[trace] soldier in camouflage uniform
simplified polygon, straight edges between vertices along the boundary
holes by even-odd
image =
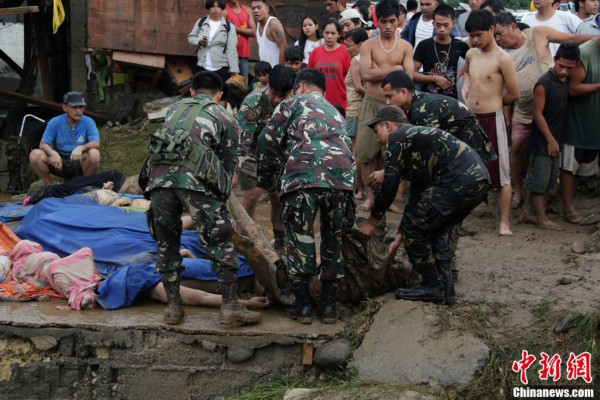
[[[295,77],[292,69],[278,64],[269,72],[268,87],[260,91],[255,92],[247,96],[241,106],[236,118],[241,128],[239,162],[237,170],[242,197],[242,205],[250,217],[254,218],[254,211],[262,190],[256,186],[256,142],[259,135],[271,117],[276,106],[291,95]],[[281,206],[278,192],[268,191],[271,205],[271,219],[275,241],[274,246],[278,252],[284,252],[284,227],[280,218]]]
[[[150,195],[152,207],[148,216],[150,229],[158,245],[157,267],[168,297],[168,303],[165,313],[165,320],[169,325],[182,323],[184,313],[179,292],[180,280],[179,275],[183,269],[180,248],[182,228],[181,216],[184,209],[188,210],[197,228],[201,243],[205,248],[219,281],[223,301],[219,317],[220,323],[229,324],[236,322],[253,323],[261,321],[259,313],[246,310],[237,300],[236,274],[238,269],[237,255],[232,242],[233,228],[230,215],[225,204],[230,192],[230,181],[236,163],[239,134],[239,126],[233,117],[217,104],[222,93],[223,83],[217,74],[210,72],[200,72],[193,77],[192,98],[183,100],[170,107],[166,115],[164,128],[151,136],[150,153],[146,163],[149,169],[146,193]]]
[[[337,280],[344,275],[340,246],[342,232],[351,227],[354,219],[354,198],[355,171],[350,139],[345,130],[344,120],[337,110],[323,97],[326,82],[323,73],[315,69],[304,69],[295,80],[295,96],[284,101],[276,108],[270,121],[259,137],[258,144],[257,182],[259,187],[271,189],[278,185],[282,203],[282,220],[285,226],[289,274],[296,299],[294,304],[286,310],[286,314],[302,323],[312,323],[312,304],[309,294],[309,279],[318,274],[322,284],[321,303],[319,309],[319,315],[325,323],[336,323],[335,298]],[[321,260],[320,273],[317,268],[313,223],[318,210],[321,216]]]
[[[417,91],[410,77],[404,71],[396,71],[387,75],[382,83],[387,104],[396,105],[403,110],[410,123],[414,125],[431,127],[440,129],[452,135],[465,143],[478,153],[484,163],[490,163],[498,158],[488,137],[478,122],[473,112],[468,109],[464,104],[453,98],[448,96]],[[459,238],[461,224],[457,224],[450,234],[450,247],[453,255],[455,254]],[[453,273],[457,276],[458,272],[457,268],[453,264]]]
[[[360,228],[363,234],[370,236],[378,222],[392,203],[401,180],[409,180],[411,187],[410,197],[399,230],[411,263],[422,276],[421,286],[409,289],[399,289],[396,293],[396,298],[451,303],[455,294],[450,267],[453,256],[448,246],[449,233],[454,226],[459,223],[479,204],[486,199],[490,186],[490,178],[480,156],[466,144],[440,129],[410,125],[400,108],[395,106],[386,106],[379,111],[375,118],[367,123],[376,130],[380,143],[388,143],[383,185],[378,193],[369,220]]]

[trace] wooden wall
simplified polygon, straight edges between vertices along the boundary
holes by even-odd
[[[89,47],[95,48],[170,55],[195,55],[195,48],[188,44],[187,37],[195,22],[206,13],[203,0],[89,0],[88,5],[88,23]],[[326,18],[322,0],[271,0],[271,14],[281,19],[288,34],[288,41],[291,45],[300,33],[300,21],[303,15],[310,14],[321,20]],[[253,54],[256,54],[256,44],[253,40]]]

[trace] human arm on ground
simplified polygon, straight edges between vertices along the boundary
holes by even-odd
[[[362,85],[361,77],[359,69],[359,61],[355,59],[354,58],[351,62],[350,68],[350,72],[352,80],[354,84],[354,87],[357,93],[364,96],[366,92],[366,90]]]
[[[518,83],[517,79],[516,70],[511,58],[507,53],[502,53],[500,59],[500,68],[505,81],[505,92],[503,96],[503,105],[511,104],[520,98],[520,92]]]
[[[569,83],[569,95],[573,97],[589,95],[600,91],[600,83],[583,83],[586,75],[586,72],[580,60],[576,66],[571,73]]]
[[[536,84],[534,91],[533,114],[533,120],[539,131],[546,140],[548,144],[548,154],[552,157],[558,156],[560,152],[559,145],[552,134],[546,121],[543,115],[543,110],[544,112],[546,98],[545,93],[545,87],[541,84]]]

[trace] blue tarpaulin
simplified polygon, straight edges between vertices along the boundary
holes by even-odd
[[[76,195],[65,198],[48,198],[35,205],[16,228],[15,232],[20,238],[34,241],[41,244],[46,251],[53,252],[63,257],[85,247],[93,249],[97,270],[105,278],[109,277],[102,285],[99,293],[106,308],[119,308],[131,305],[136,296],[159,282],[159,275],[154,272],[157,247],[149,232],[144,213],[128,213],[116,207],[99,205],[83,195]],[[183,279],[216,280],[209,261],[201,259],[185,259],[186,270]],[[183,231],[181,243],[181,247],[189,250],[197,257],[204,257],[205,253],[195,231]],[[252,275],[252,271],[244,258],[240,257],[239,277]]]
[[[20,220],[25,217],[33,206],[24,206],[19,202],[12,202],[10,203],[0,203],[0,222],[8,222]]]

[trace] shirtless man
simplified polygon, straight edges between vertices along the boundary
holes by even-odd
[[[574,42],[577,44],[581,44],[594,37],[593,35],[578,35],[561,32],[547,26],[539,26],[522,31],[518,28],[516,18],[509,12],[503,12],[496,15],[495,37],[497,44],[508,52],[512,59],[517,72],[517,78],[521,93],[521,97],[515,102],[512,118],[512,138],[510,160],[510,167],[514,192],[512,199],[513,208],[518,207],[524,197],[522,187],[529,154],[528,144],[532,129],[534,87],[539,78],[548,71],[553,62],[549,44],[554,43]]]
[[[366,91],[359,117],[359,121],[365,121],[373,119],[378,110],[385,105],[385,98],[380,82],[391,72],[402,69],[412,77],[413,73],[413,63],[412,48],[409,43],[399,37],[396,32],[399,23],[400,9],[398,2],[394,0],[383,0],[376,5],[376,14],[381,34],[366,41],[361,48],[359,69],[362,78],[366,83]],[[355,152],[356,160],[361,163],[361,174],[364,182],[368,182],[370,174],[381,166],[382,149],[373,130],[361,123],[358,129]],[[359,207],[366,211],[370,210],[374,203],[374,195],[371,188],[367,186],[367,200]]]
[[[499,189],[498,200],[501,216],[499,234],[512,236],[509,219],[510,205],[512,192],[511,188],[506,125],[503,113],[503,106],[511,104],[520,97],[515,67],[510,56],[497,45],[494,39],[495,23],[494,17],[490,12],[483,10],[472,11],[465,25],[473,48],[467,52],[465,66],[465,81],[462,92],[467,105],[475,114],[480,124],[490,139],[498,156],[498,160],[486,164],[492,181],[492,188]]]
[[[270,63],[272,67],[279,64],[285,65],[284,55],[287,45],[284,28],[278,19],[269,15],[269,6],[267,0],[251,0],[250,7],[257,25],[256,30],[256,39],[258,44],[260,61],[265,61]]]

